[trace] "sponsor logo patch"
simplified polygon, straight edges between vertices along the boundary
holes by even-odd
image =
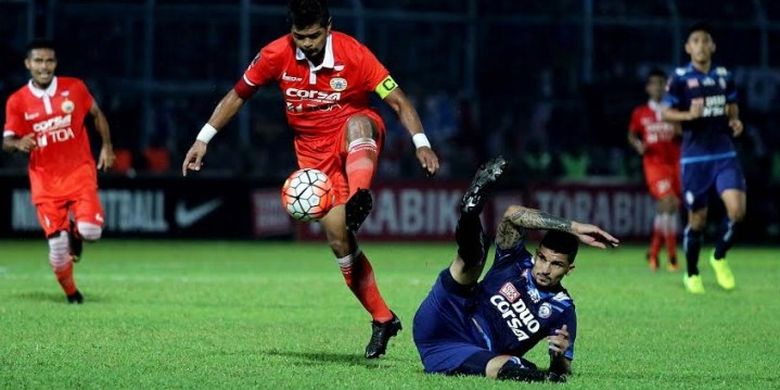
[[[511,303],[514,303],[520,296],[520,294],[515,287],[511,282],[507,282],[507,283],[503,285],[499,292],[502,295]]]

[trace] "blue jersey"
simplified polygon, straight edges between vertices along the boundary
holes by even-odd
[[[683,164],[724,158],[735,157],[736,153],[732,138],[732,132],[728,124],[729,119],[726,114],[726,104],[737,103],[737,93],[732,75],[726,68],[713,66],[708,73],[700,72],[690,64],[686,67],[677,68],[674,75],[670,80],[664,100],[670,107],[682,111],[689,111],[692,102],[701,102],[704,107],[702,117],[689,121],[682,121],[683,139],[681,152]]]
[[[573,359],[576,334],[576,317],[574,303],[567,291],[560,286],[551,290],[538,290],[531,272],[532,265],[532,256],[521,243],[509,250],[497,249],[494,263],[478,286],[474,318],[477,327],[491,351],[521,356],[531,349],[541,340],[553,334],[565,324],[570,335],[571,345],[564,355],[569,359]]]

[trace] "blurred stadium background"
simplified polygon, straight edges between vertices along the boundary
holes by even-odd
[[[406,326],[382,359],[367,362],[360,354],[368,334],[368,317],[344,285],[317,225],[294,225],[280,207],[279,187],[295,165],[290,134],[277,88],[263,89],[210,145],[204,171],[182,179],[179,168],[185,152],[217,102],[234,83],[260,47],[287,31],[285,1],[104,0],[0,0],[0,97],[2,101],[30,77],[23,65],[25,44],[33,37],[52,37],[59,44],[57,73],[84,78],[108,117],[119,161],[115,170],[98,178],[106,214],[105,241],[87,247],[75,275],[88,303],[68,308],[46,262],[47,248],[30,201],[25,156],[0,152],[0,388],[440,388],[516,387],[515,383],[489,383],[481,378],[458,378],[424,375],[411,339],[411,319],[438,271],[451,259],[457,202],[476,165],[499,152],[516,161],[507,185],[487,210],[489,223],[508,203],[521,202],[558,215],[595,223],[632,244],[607,253],[584,248],[575,275],[565,282],[576,299],[581,327],[575,373],[568,388],[777,388],[780,341],[776,336],[780,303],[776,298],[780,270],[776,267],[780,235],[780,133],[773,127],[780,117],[780,2],[767,0],[542,0],[330,0],[335,29],[355,35],[372,49],[414,101],[444,168],[434,180],[425,179],[416,164],[410,138],[383,106],[389,130],[374,189],[376,207],[360,232],[361,246],[371,257],[382,292]],[[709,266],[702,264],[707,296],[685,294],[679,273],[647,271],[644,256],[654,214],[654,202],[647,194],[639,157],[627,146],[626,131],[632,107],[644,102],[644,76],[653,66],[670,70],[688,61],[683,49],[686,27],[702,19],[712,23],[718,48],[714,61],[735,71],[746,134],[737,142],[748,183],[748,214],[731,259],[739,284],[733,292],[718,290]],[[528,356],[544,366],[547,352],[543,344]],[[369,239],[418,241],[404,244],[368,243]],[[722,213],[720,202],[713,202],[712,221]]]
[[[409,137],[384,106],[389,132],[376,181],[379,207],[368,223],[365,235],[394,239],[446,239],[453,225],[452,201],[479,161],[500,153],[516,159],[512,188],[495,202],[497,209],[518,198],[551,212],[596,221],[623,238],[640,238],[649,234],[653,212],[651,199],[645,195],[640,159],[626,144],[625,135],[631,109],[644,101],[643,76],[654,65],[670,70],[688,61],[683,49],[685,29],[695,21],[708,20],[714,27],[718,50],[715,61],[734,70],[741,94],[740,105],[747,132],[738,142],[748,179],[749,213],[742,240],[776,243],[780,235],[780,134],[773,127],[780,115],[780,4],[763,0],[743,1],[657,0],[649,1],[591,0],[519,1],[435,0],[425,1],[333,0],[334,28],[355,35],[372,49],[416,103],[431,141],[445,164],[435,181],[425,181],[416,166]],[[182,157],[213,108],[262,45],[287,32],[285,1],[212,1],[148,0],[144,1],[0,0],[0,97],[4,99],[29,78],[22,64],[24,44],[35,35],[54,38],[59,46],[59,74],[84,78],[108,116],[119,160],[115,171],[101,178],[109,236],[249,238],[304,236],[317,235],[316,229],[291,226],[278,204],[277,188],[294,167],[291,138],[276,87],[263,89],[210,147],[205,172],[185,181],[179,178]],[[40,236],[32,207],[26,205],[26,158],[3,153],[0,162],[0,235],[5,236]]]

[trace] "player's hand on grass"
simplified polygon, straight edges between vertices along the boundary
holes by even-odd
[[[439,168],[439,163],[438,158],[431,148],[424,146],[416,149],[416,154],[421,166],[428,176],[431,177],[435,175]]]
[[[735,137],[739,137],[742,133],[744,129],[743,124],[740,119],[732,119],[730,120],[729,121],[729,126],[732,130],[734,138]]]
[[[112,145],[108,144],[104,144],[101,148],[98,161],[97,168],[99,170],[107,171],[114,165],[116,158]]]
[[[37,145],[35,138],[33,133],[30,133],[21,138],[16,141],[15,145],[16,149],[24,153],[28,153],[34,149]]]
[[[555,335],[549,336],[547,338],[549,346],[549,350],[553,352],[553,355],[562,355],[570,346],[570,336],[568,332],[567,325],[564,324],[562,328],[555,330]]]
[[[196,140],[191,147],[187,153],[182,166],[182,172],[183,176],[187,176],[187,170],[198,171],[202,168],[202,160],[205,155],[207,151],[207,145],[204,141]]]
[[[595,225],[585,224],[577,222],[572,222],[572,232],[581,242],[591,246],[604,249],[608,247],[617,247],[620,241]]]

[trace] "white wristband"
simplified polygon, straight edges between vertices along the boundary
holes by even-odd
[[[416,148],[418,149],[422,147],[426,147],[430,148],[432,146],[424,133],[418,133],[413,135],[412,140]]]
[[[209,143],[209,141],[218,133],[217,129],[212,126],[207,122],[202,128],[198,134],[196,139],[205,143]]]

